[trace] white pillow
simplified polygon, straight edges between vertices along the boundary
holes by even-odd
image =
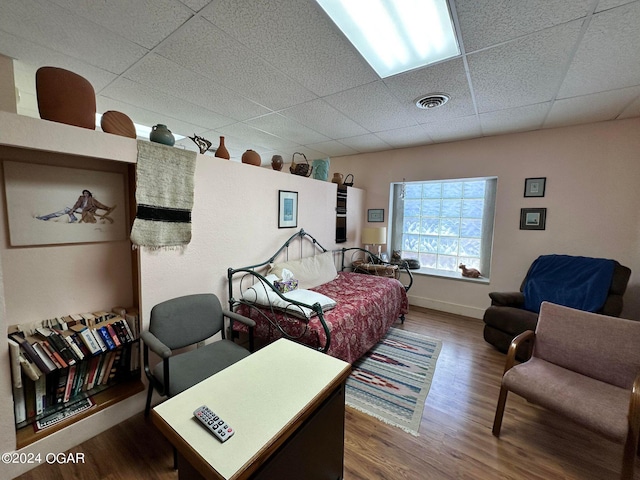
[[[315,311],[309,308],[295,305],[283,299],[269,287],[260,282],[245,291],[241,297],[244,301],[267,307],[272,306],[277,309],[284,311],[292,315],[308,319],[316,315]],[[323,311],[336,307],[336,302],[332,299],[326,296],[316,292],[300,289],[296,289],[283,295],[289,299],[311,305],[319,302]]]
[[[275,263],[268,273],[277,275],[278,277],[282,277],[282,270],[286,269],[290,270],[298,281],[298,289],[310,289],[331,281],[337,277],[337,272],[334,261],[332,252],[328,251],[311,257],[307,257],[297,260]]]

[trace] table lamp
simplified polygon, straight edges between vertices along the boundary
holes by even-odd
[[[371,245],[375,247],[377,244],[377,256],[380,257],[381,253],[381,245],[386,243],[387,230],[386,227],[365,227],[362,231],[362,243],[366,245]]]

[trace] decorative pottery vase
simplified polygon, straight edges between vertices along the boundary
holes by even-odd
[[[259,154],[253,150],[249,149],[243,154],[241,159],[243,163],[258,166],[262,165],[261,164],[261,158]]]
[[[323,181],[327,181],[329,174],[330,158],[328,157],[326,158],[313,160],[313,178]]]
[[[343,175],[340,173],[336,173],[338,172],[334,173],[333,177],[331,181],[333,183],[335,183],[339,185],[342,185],[343,181]]]
[[[123,136],[135,139],[137,136],[134,124],[130,118],[126,114],[116,111],[107,111],[102,115],[100,124],[103,131],[107,133]]]
[[[42,119],[95,130],[96,99],[94,89],[90,82],[83,77],[73,72],[60,68],[47,66],[39,68],[36,73],[36,90],[39,113]]]
[[[149,137],[152,142],[158,143],[170,146],[173,146],[175,142],[175,138],[169,129],[163,124],[158,124],[153,126]]]
[[[271,162],[271,165],[274,171],[275,170],[280,171],[283,167],[283,157],[280,155],[273,155]]]
[[[220,141],[219,146],[216,151],[215,153],[215,157],[217,157],[229,160],[230,159],[230,155],[225,145],[225,138],[224,136],[220,136]]]

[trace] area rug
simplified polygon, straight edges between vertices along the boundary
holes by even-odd
[[[442,342],[422,335],[395,328],[391,328],[385,337],[352,366],[352,372],[346,382],[346,404],[356,409],[417,436],[426,399],[431,384]]]

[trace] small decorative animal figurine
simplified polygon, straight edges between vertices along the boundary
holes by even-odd
[[[204,154],[212,145],[212,143],[208,140],[204,138],[199,136],[194,133],[193,137],[187,137],[190,138],[197,145],[199,149],[201,154]]]
[[[478,278],[482,276],[479,270],[478,270],[474,268],[466,268],[466,265],[460,263],[459,267],[462,271],[462,276],[470,278]]]

